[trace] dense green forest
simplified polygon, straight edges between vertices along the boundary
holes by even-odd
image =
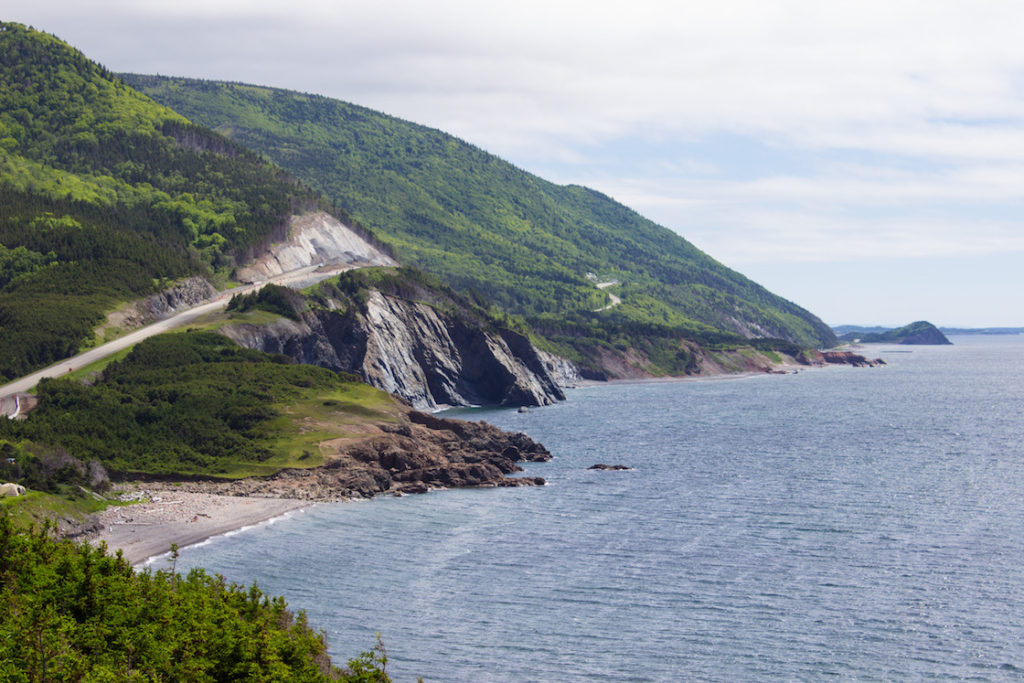
[[[293,210],[319,204],[318,195],[288,178],[280,169],[226,138],[201,127],[139,93],[55,37],[12,23],[0,23],[0,379],[11,379],[71,354],[91,341],[93,329],[116,303],[153,292],[170,280],[195,273],[227,272],[273,234]]]
[[[346,406],[358,405],[360,420],[376,417],[370,406],[388,403],[387,395],[363,384],[358,379],[313,366],[295,364],[288,358],[240,348],[218,333],[197,331],[160,335],[139,343],[127,357],[110,365],[92,387],[64,378],[41,381],[38,387],[39,406],[23,421],[0,420],[0,441],[34,452],[57,448],[81,461],[97,461],[113,473],[236,476],[271,473],[285,466],[309,466],[322,464],[316,444],[324,438],[319,432],[306,434],[283,410],[299,404],[329,405],[339,419],[344,417]]]
[[[331,665],[323,635],[310,628],[304,613],[292,614],[284,599],[264,595],[256,585],[246,589],[196,568],[183,577],[170,571],[135,571],[122,556],[109,556],[103,548],[52,539],[48,529],[16,531],[6,510],[0,507],[0,680],[13,682],[46,681],[343,681],[365,683],[388,681],[384,651],[379,648],[351,660],[345,672]]]
[[[818,318],[708,257],[679,236],[591,189],[551,184],[452,136],[361,107],[323,97],[247,85],[125,74],[123,79],[158,101],[264,154],[327,196],[391,244],[400,260],[437,275],[461,291],[473,290],[510,313],[521,315],[542,334],[565,341],[589,337],[610,324],[611,335],[639,342],[642,329],[654,329],[677,341],[705,333],[786,339],[805,346],[832,345],[836,338]],[[607,291],[621,296],[622,304],[596,313],[611,300],[595,283],[619,281]]]

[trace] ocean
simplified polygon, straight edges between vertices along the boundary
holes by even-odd
[[[339,663],[371,647],[380,632],[389,655],[388,672],[400,681],[604,681],[894,679],[938,678],[1000,680],[1024,678],[1024,336],[960,336],[951,347],[870,346],[864,351],[889,363],[877,368],[830,367],[793,374],[703,381],[620,383],[574,389],[566,402],[525,413],[491,409],[451,411],[447,414],[526,432],[553,451],[553,461],[526,465],[526,474],[547,478],[547,487],[447,491],[345,504],[326,504],[182,551],[178,569],[197,566],[284,597],[326,633],[331,653]],[[589,471],[595,463],[628,465],[628,471]]]

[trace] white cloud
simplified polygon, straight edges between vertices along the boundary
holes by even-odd
[[[117,68],[143,70],[154,63],[170,74],[176,61],[221,77],[286,85],[298,80],[303,88],[365,103],[436,126],[442,126],[498,152],[515,156],[543,145],[598,144],[612,137],[644,131],[692,138],[723,129],[813,146],[873,144],[923,154],[948,148],[954,154],[977,153],[966,143],[957,148],[934,122],[978,118],[1011,120],[1003,129],[975,135],[990,150],[1004,137],[1019,138],[1014,128],[1024,114],[1020,93],[1024,66],[1024,41],[1019,40],[1024,4],[1005,2],[691,2],[563,2],[526,0],[508,4],[455,0],[388,2],[158,0],[144,3],[104,0],[83,5],[57,2],[32,10],[26,0],[13,0],[14,13],[42,14],[86,39],[92,25],[93,38],[74,42]],[[117,54],[119,40],[160,32],[178,25],[191,27],[191,35],[169,54],[152,51]]]
[[[851,261],[904,257],[927,258],[1019,252],[1024,263],[1024,194],[1024,164],[1004,164],[954,168],[943,172],[906,171],[846,164],[833,166],[825,174],[810,176],[774,176],[745,181],[718,178],[696,179],[680,176],[618,178],[610,176],[585,178],[585,183],[601,190],[683,235],[702,249],[730,265],[740,267],[747,264],[813,261]]]
[[[592,185],[678,231],[729,265],[906,256],[922,257],[1023,251],[1024,232],[1016,219],[1024,202],[1024,3],[989,0],[667,1],[663,0],[484,3],[473,0],[398,1],[272,0],[95,0],[91,2],[7,0],[7,15],[60,35],[113,69],[246,81],[310,91],[356,102],[454,133],[525,168],[546,169],[558,180]],[[761,168],[742,177],[729,175],[735,160],[715,159],[713,149],[693,158],[633,158],[628,171],[609,167],[605,150],[634,141],[677,148],[729,135],[811,159],[801,168]]]

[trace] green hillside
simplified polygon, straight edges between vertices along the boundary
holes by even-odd
[[[929,321],[917,321],[896,329],[876,328],[860,329],[850,325],[838,339],[849,342],[858,341],[865,343],[892,343],[908,345],[950,345],[951,343],[943,333]]]
[[[706,340],[746,337],[783,338],[809,347],[834,344],[833,332],[816,317],[717,262],[674,233],[591,189],[550,183],[444,133],[333,99],[254,86],[151,76],[123,75],[124,80],[163,104],[263,154],[320,191],[392,245],[400,260],[437,275],[459,290],[472,289],[509,312],[525,316],[532,326],[550,339],[614,344],[616,338],[631,343],[644,336]],[[623,303],[595,313],[613,301],[608,294],[617,295]],[[596,282],[619,282],[601,290]]]
[[[230,478],[272,474],[285,467],[314,467],[324,464],[318,443],[343,434],[351,422],[394,422],[397,404],[390,396],[352,377],[309,365],[296,365],[288,358],[240,348],[221,334],[199,331],[158,335],[138,344],[127,357],[108,366],[92,387],[68,378],[44,380],[38,386],[39,405],[25,421],[0,420],[0,442],[28,451],[58,448],[81,461],[98,461],[107,469],[122,476],[144,474],[205,475]],[[331,429],[310,429],[301,419],[329,413]]]
[[[317,202],[314,194],[253,153],[141,95],[55,37],[11,22],[0,24],[0,378],[9,379],[72,354],[92,337],[92,330],[117,303],[151,293],[170,280],[197,273],[228,275],[235,262],[270,237],[294,208]]]

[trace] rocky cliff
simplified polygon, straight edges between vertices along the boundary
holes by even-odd
[[[862,355],[847,351],[825,351],[820,353],[820,357],[825,364],[831,364],[840,365],[845,364],[857,367],[875,367],[887,364],[883,359],[879,358],[872,360]]]
[[[273,276],[314,265],[326,265],[379,266],[395,264],[394,260],[371,242],[369,237],[360,234],[331,215],[321,211],[294,216],[289,221],[286,239],[271,244],[250,264],[235,271],[235,278],[243,282],[258,282]]]
[[[252,478],[228,482],[192,481],[180,484],[180,490],[197,491],[235,495],[259,495],[327,501],[355,497],[371,497],[384,493],[423,493],[433,488],[535,486],[546,484],[542,477],[512,477],[506,476],[522,470],[518,461],[543,462],[551,459],[551,454],[541,445],[522,433],[506,432],[486,423],[446,419],[409,409],[396,424],[365,425],[361,434],[320,444],[326,461],[323,466],[306,469],[285,469],[268,478]]]
[[[189,277],[154,295],[134,302],[108,315],[106,324],[100,328],[101,333],[106,328],[134,329],[167,317],[179,311],[192,307],[210,300],[217,295],[217,291],[211,283],[200,277]]]
[[[303,312],[294,320],[281,319],[268,325],[231,324],[220,331],[244,347],[288,355],[299,362],[357,374],[372,385],[404,399],[417,408],[430,409],[447,406],[492,405],[517,406],[543,406],[565,398],[557,378],[572,384],[577,376],[571,364],[537,350],[526,337],[507,329],[490,329],[455,312],[370,289],[362,305],[335,310],[323,309]]]

